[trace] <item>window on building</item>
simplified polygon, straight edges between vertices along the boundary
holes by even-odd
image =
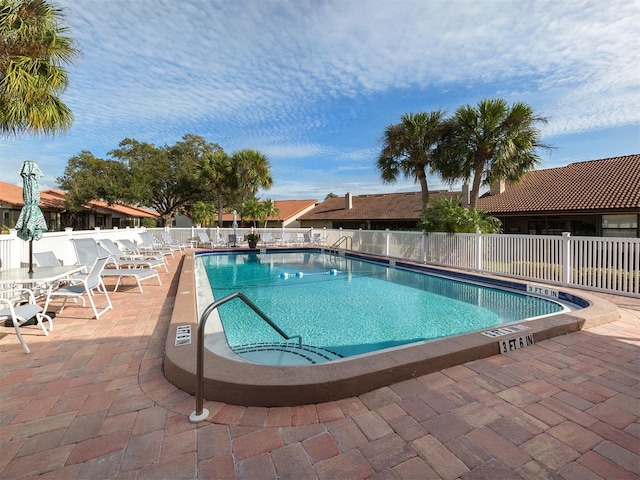
[[[629,214],[625,215],[602,215],[602,236],[607,237],[637,237],[638,231],[638,215],[634,214]]]

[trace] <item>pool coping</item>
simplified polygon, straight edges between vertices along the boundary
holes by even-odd
[[[499,354],[498,338],[488,338],[477,331],[452,337],[413,344],[374,354],[365,355],[335,362],[304,366],[270,366],[235,360],[204,350],[204,375],[203,390],[205,399],[238,405],[271,407],[305,405],[337,400],[362,394],[378,388],[457,365]],[[193,394],[196,386],[197,328],[198,323],[194,267],[195,252],[188,251],[184,256],[173,313],[167,335],[164,360],[164,374],[169,381],[180,389]],[[536,342],[617,320],[621,315],[613,303],[585,292],[533,282],[520,282],[448,268],[441,268],[397,260],[394,265],[436,271],[446,274],[454,273],[471,279],[478,278],[484,283],[504,284],[522,290],[527,284],[562,292],[564,298],[570,298],[587,306],[578,310],[526,321],[528,329],[518,334],[505,335],[499,339],[507,339],[530,333]],[[177,328],[188,324],[191,330],[191,343],[176,346]],[[381,263],[394,259],[378,257]]]

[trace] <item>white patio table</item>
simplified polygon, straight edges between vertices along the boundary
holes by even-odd
[[[45,284],[61,280],[71,275],[82,271],[85,267],[82,265],[76,265],[72,266],[35,267],[33,273],[29,273],[29,267],[16,268],[4,270],[0,270],[0,285],[22,285]]]

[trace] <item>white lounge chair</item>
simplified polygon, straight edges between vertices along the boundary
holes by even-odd
[[[282,244],[285,245],[291,246],[297,243],[296,238],[293,237],[292,234],[288,233],[283,233],[282,240]]]
[[[273,236],[272,233],[268,232],[264,232],[262,235],[262,242],[265,246],[268,245],[275,245],[276,241]]]
[[[318,233],[314,233],[313,236],[312,243],[315,245],[325,245],[326,241],[326,237],[325,239],[322,234]]]
[[[53,330],[53,323],[51,317],[45,313],[47,311],[38,305],[37,305],[33,291],[23,288],[16,288],[9,290],[3,290],[0,300],[0,320],[11,320],[16,332],[17,337],[26,353],[30,353],[30,350],[25,341],[21,333],[20,329],[26,322],[35,317],[39,327],[43,330],[44,334],[48,336],[48,331],[43,324],[43,320],[49,321],[49,330]]]
[[[36,262],[37,266],[42,266],[40,267],[49,266],[60,266],[61,264],[60,260],[56,257],[53,251],[47,251],[45,252],[34,252],[33,257]]]
[[[124,249],[124,252],[128,255],[142,259],[162,259],[166,263],[166,256],[171,254],[169,250],[161,251],[163,250],[142,249],[131,240],[129,239],[120,239],[116,242],[121,246],[121,250]]]
[[[165,230],[161,232],[162,242],[164,245],[181,252],[185,251],[188,245],[179,242],[172,238],[171,234]]]
[[[141,250],[146,251],[161,252],[165,255],[171,255],[173,258],[175,249],[170,248],[157,240],[151,233],[147,232],[142,232],[138,234],[142,242],[138,246]]]
[[[63,297],[64,300],[60,312],[64,307],[68,298],[81,298],[84,305],[84,295],[86,294],[97,319],[107,311],[113,308],[105,286],[102,279],[102,273],[108,260],[108,256],[97,257],[93,262],[86,277],[79,280],[75,280],[73,284],[61,288],[55,289],[50,286],[45,303],[44,311],[46,311],[53,297]],[[107,306],[98,311],[97,307],[94,301],[95,292],[96,290],[104,294],[107,301]]]
[[[134,279],[141,293],[143,292],[141,281],[149,279],[156,278],[161,286],[161,280],[157,270],[150,268],[106,268],[101,273],[102,277],[117,277],[117,282],[113,291],[117,291],[118,286],[123,278],[130,278]],[[88,238],[79,238],[75,239],[70,239],[74,246],[79,264],[84,265],[91,264],[96,258],[104,256],[111,257],[111,255],[102,247],[98,245],[94,239]],[[117,266],[114,261],[110,260],[106,263],[110,263]]]
[[[150,258],[144,259],[124,253],[111,239],[102,239],[98,241],[100,246],[102,246],[111,256],[111,261],[115,263],[118,268],[139,268],[143,267],[154,268],[163,267],[168,273],[168,269],[164,259],[154,259]]]
[[[209,245],[210,248],[214,248],[217,246],[224,246],[227,244],[219,233],[217,233],[215,241],[210,238],[206,232],[198,232],[197,235],[199,239],[199,244],[205,245]]]

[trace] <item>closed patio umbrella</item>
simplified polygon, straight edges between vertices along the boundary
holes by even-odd
[[[23,206],[16,224],[17,236],[22,239],[29,242],[29,273],[33,273],[33,259],[32,244],[33,240],[38,240],[42,237],[42,233],[47,231],[47,225],[41,210],[39,209],[40,195],[38,181],[43,175],[37,164],[32,161],[25,161],[19,173],[23,178]]]

